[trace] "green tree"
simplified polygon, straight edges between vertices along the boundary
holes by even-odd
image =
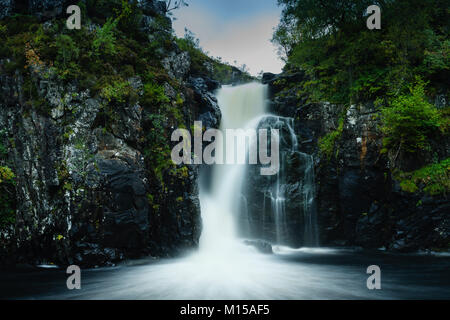
[[[309,93],[312,100],[327,100],[332,102],[343,103],[372,99],[387,94],[399,94],[418,74],[426,80],[448,79],[448,59],[446,55],[448,48],[445,42],[449,29],[448,2],[444,0],[381,0],[377,1],[367,0],[348,1],[344,0],[278,0],[279,4],[283,7],[282,19],[272,38],[279,47],[283,57],[287,60],[287,69],[302,69],[309,77],[302,85],[304,90]],[[382,30],[368,30],[366,26],[366,8],[373,4],[378,4],[382,10]]]
[[[411,87],[408,94],[396,96],[389,105],[382,108],[382,117],[383,123],[382,130],[385,135],[384,142],[385,150],[392,149],[397,149],[397,154],[402,150],[409,152],[415,152],[419,149],[426,149],[428,146],[428,139],[436,136],[439,132],[444,130],[444,122],[440,113],[435,107],[428,102],[425,93],[425,83],[419,78],[415,85]]]

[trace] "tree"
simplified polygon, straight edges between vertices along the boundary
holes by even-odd
[[[426,80],[448,79],[448,61],[446,57],[447,47],[445,43],[449,30],[447,5],[449,1],[441,0],[357,0],[353,1],[341,0],[278,0],[279,5],[283,6],[282,18],[274,33],[272,41],[279,46],[279,54],[287,63],[286,69],[302,69],[308,76],[303,85],[305,90],[309,93],[312,100],[325,100],[338,103],[347,103],[375,99],[381,95],[403,93],[418,74]],[[370,30],[366,27],[367,7],[374,4],[380,6],[382,11],[382,30]]]
[[[182,7],[188,6],[188,2],[187,4],[186,0],[173,0],[175,1],[170,0],[166,0],[166,10],[170,15],[171,13],[171,11],[178,9]]]

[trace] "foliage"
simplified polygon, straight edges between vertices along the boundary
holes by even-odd
[[[328,160],[330,160],[334,151],[336,142],[338,141],[341,136],[343,131],[344,121],[344,117],[340,117],[338,127],[336,130],[332,131],[324,136],[325,137],[320,138],[318,142],[319,149],[323,154],[327,156]]]
[[[12,170],[8,167],[4,166],[0,166],[0,228],[3,228],[9,225],[14,224],[15,220],[15,209],[14,211],[15,201],[14,192],[15,176]]]
[[[98,55],[105,54],[109,55],[113,55],[117,52],[116,49],[116,38],[114,34],[116,28],[119,21],[118,19],[109,18],[106,22],[102,27],[97,29],[96,32],[95,38],[93,42],[93,49],[95,54]]]
[[[144,155],[146,160],[150,165],[153,169],[154,174],[158,179],[161,184],[163,181],[163,171],[173,166],[170,155],[171,151],[170,147],[168,143],[168,136],[166,132],[164,124],[166,120],[165,116],[154,114],[148,115],[148,120],[150,123],[150,128],[148,131],[146,138],[147,143],[147,147],[144,151]]]
[[[428,139],[438,136],[439,132],[444,130],[442,117],[439,111],[427,101],[425,94],[425,83],[418,77],[416,84],[409,88],[409,94],[396,96],[388,106],[383,107],[381,111],[383,123],[382,130],[385,135],[384,142],[385,152],[389,149],[394,149],[403,150],[407,152],[415,152],[419,149],[426,149],[428,146]]]
[[[188,4],[186,0],[165,0],[166,6],[166,10],[170,15],[171,13],[171,11],[178,9],[182,7],[188,6]]]
[[[112,83],[106,85],[101,91],[100,95],[104,98],[110,102],[124,103],[128,101],[128,99],[133,93],[133,89],[130,85],[128,81],[125,81],[121,79],[113,80]]]
[[[303,89],[310,94],[312,100],[324,100],[336,103],[353,103],[390,94],[397,94],[403,90],[408,83],[413,82],[416,75],[420,75],[426,80],[431,80],[431,87],[438,81],[448,82],[449,61],[448,56],[448,7],[445,0],[430,0],[425,2],[418,0],[381,0],[377,2],[382,9],[382,30],[367,30],[364,12],[368,6],[374,4],[371,0],[342,1],[328,0],[321,1],[319,6],[315,0],[278,0],[279,4],[283,7],[282,19],[273,36],[273,42],[279,45],[282,56],[286,58],[288,64],[286,68],[302,69],[310,78],[303,83]]]
[[[165,95],[165,92],[163,87],[153,82],[149,82],[144,85],[144,92],[143,103],[148,105],[151,106],[157,106],[164,103],[168,103],[170,102],[169,98]]]
[[[450,157],[438,163],[432,164],[412,172],[396,172],[395,178],[400,181],[400,185],[403,190],[407,192],[416,192],[421,189],[426,193],[432,195],[448,194],[450,190]]]
[[[79,50],[72,38],[68,35],[62,34],[57,37],[56,44],[58,54],[56,60],[61,67],[66,68],[69,62],[78,58],[79,54]]]
[[[0,229],[10,225],[14,224],[15,220],[15,175],[11,168],[1,164],[6,162],[8,151],[2,140],[5,138],[5,131],[0,129]]]

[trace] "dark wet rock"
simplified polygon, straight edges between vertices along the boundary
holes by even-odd
[[[222,115],[215,96],[213,95],[213,91],[217,89],[221,85],[216,81],[212,80],[208,78],[193,78],[191,77],[188,82],[189,86],[193,89],[194,94],[194,98],[197,103],[199,107],[199,116],[198,120],[202,121],[202,125],[207,129],[212,128],[219,128]]]
[[[392,168],[408,171],[415,170],[432,161],[430,157],[432,153],[440,159],[448,158],[449,141],[430,141],[435,152],[413,157],[401,153],[397,158],[381,153],[383,136],[380,130],[380,119],[377,115],[379,111],[372,102],[359,103],[348,106],[332,104],[327,102],[309,103],[306,96],[298,95],[295,85],[306,76],[300,72],[279,74],[263,74],[263,82],[268,84],[271,98],[270,110],[275,114],[295,119],[294,126],[299,143],[299,151],[313,155],[315,163],[315,173],[320,241],[321,245],[358,245],[369,248],[385,247],[389,250],[407,252],[423,249],[435,248],[439,250],[449,250],[449,223],[445,211],[450,212],[442,203],[448,203],[448,196],[429,196],[419,193],[412,194],[402,191],[399,184],[391,175]],[[329,159],[321,153],[318,146],[319,139],[329,133],[338,129],[340,121],[343,121],[342,132]],[[441,107],[446,104],[445,98],[439,95],[436,99],[436,106]],[[301,175],[292,171],[295,180],[301,181]]]
[[[41,99],[45,100],[49,111],[45,113],[28,107],[23,99],[23,80],[20,74],[0,76],[0,124],[8,139],[2,142],[9,146],[8,162],[16,176],[15,192],[17,200],[16,224],[10,229],[0,229],[0,264],[25,262],[35,264],[47,261],[62,265],[75,263],[84,266],[108,265],[124,259],[145,256],[172,256],[184,250],[197,247],[201,230],[201,222],[197,183],[198,173],[196,168],[190,168],[175,175],[163,171],[160,183],[151,174],[153,164],[145,164],[141,139],[148,114],[144,114],[139,102],[129,103],[119,103],[114,106],[115,116],[107,130],[99,119],[101,106],[104,102],[100,97],[91,95],[89,90],[81,91],[75,83],[68,83],[58,80],[51,72],[45,75],[37,69],[32,75]],[[190,88],[182,84],[178,90],[187,108],[180,108],[181,117],[193,121],[199,118],[200,112],[210,112],[216,117],[210,121],[218,125],[217,104],[210,92],[200,92],[197,97]],[[174,77],[188,78],[186,63],[189,59],[180,58],[180,66],[169,62]],[[136,77],[128,79],[140,98],[143,86],[141,79]],[[174,101],[178,94],[167,82],[164,86],[168,97]],[[208,89],[217,85],[211,80],[206,80]],[[187,57],[175,51],[172,56]],[[0,71],[3,67],[5,61],[0,61]]]
[[[239,225],[242,236],[266,240],[272,243],[287,245],[294,247],[299,247],[305,244],[305,210],[310,210],[307,194],[314,186],[309,184],[309,175],[313,169],[310,156],[296,150],[296,140],[293,135],[291,119],[280,117],[268,117],[260,122],[258,129],[278,129],[280,134],[280,164],[282,164],[278,173],[274,175],[261,175],[261,165],[255,165],[249,166],[244,183],[242,194],[241,213]]]
[[[277,75],[272,73],[264,73],[262,77],[261,82],[264,84],[268,84],[272,82],[276,79]]]
[[[8,16],[10,16],[13,11],[14,7],[14,0],[0,0],[0,19],[2,19]]]
[[[68,5],[69,1],[65,0],[29,0],[29,12],[41,18],[50,18],[58,16],[62,14],[66,9]]]
[[[175,79],[181,81],[185,80],[188,73],[190,69],[190,57],[188,53],[184,52],[178,53],[172,52],[169,56],[162,60],[162,64],[170,76]]]

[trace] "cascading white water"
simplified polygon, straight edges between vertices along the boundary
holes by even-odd
[[[217,94],[218,103],[222,113],[221,131],[223,132],[227,129],[257,129],[262,121],[269,123],[273,126],[281,126],[287,129],[286,137],[292,149],[286,152],[296,153],[306,168],[304,178],[301,182],[301,190],[303,197],[303,212],[297,212],[303,214],[304,228],[304,246],[317,246],[317,230],[315,218],[314,189],[314,176],[312,156],[298,152],[298,141],[294,131],[293,118],[275,116],[267,113],[267,86],[256,83],[251,83],[233,88],[228,86],[221,89]],[[247,199],[241,195],[241,191],[246,172],[246,165],[215,165],[210,190],[200,190],[203,226],[203,230],[200,241],[200,252],[205,253],[218,252],[235,251],[237,243],[237,230],[250,229],[248,218],[248,209]],[[288,223],[286,215],[286,197],[283,185],[286,179],[286,173],[283,169],[278,171],[275,185],[268,190],[271,206],[271,212],[275,226],[275,244],[283,244],[288,230]],[[247,225],[237,227],[238,216],[242,216],[240,221]],[[281,154],[281,167],[284,167],[284,154]],[[218,148],[223,148],[226,142],[222,146],[219,141]],[[264,218],[265,208],[261,214]],[[223,150],[224,155],[227,150]],[[244,202],[243,209],[241,203]]]
[[[222,252],[226,250],[235,250],[237,232],[236,217],[240,202],[240,194],[245,172],[245,165],[234,164],[236,165],[218,165],[214,166],[213,178],[210,191],[200,190],[200,194],[203,228],[200,240],[200,252]],[[224,133],[226,129],[256,129],[260,120],[266,112],[267,87],[256,83],[252,83],[236,87],[224,87],[217,93],[217,98],[222,114],[222,118],[220,130]],[[217,147],[222,149],[226,142],[222,146],[219,141]]]

